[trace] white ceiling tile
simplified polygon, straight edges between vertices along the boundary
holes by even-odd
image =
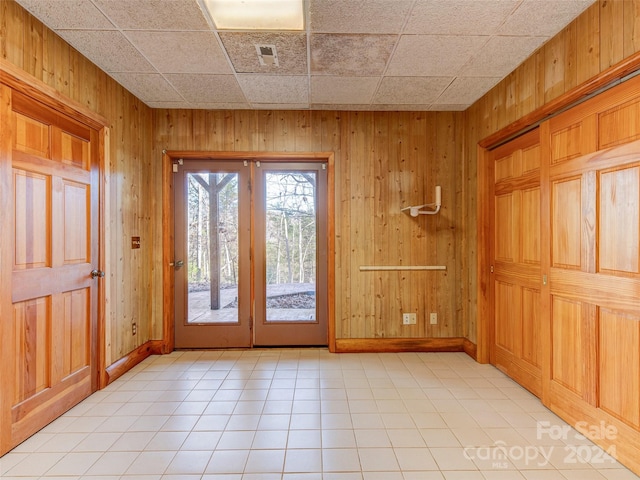
[[[462,66],[466,64],[482,47],[489,39],[489,37],[479,36],[441,36],[419,35],[402,35],[389,63],[386,74],[392,76],[453,76],[458,74]]]
[[[209,26],[200,7],[196,1],[189,0],[92,0],[120,29],[167,30],[208,30]]]
[[[308,74],[307,57],[307,37],[305,33],[238,32],[219,32],[220,37],[236,72],[243,73],[290,74]],[[279,66],[264,66],[260,64],[255,45],[275,45],[278,58]]]
[[[199,102],[189,106],[189,108],[197,109],[220,110],[231,110],[250,109],[254,108],[248,103],[233,103],[227,102],[211,103]]]
[[[170,74],[165,76],[173,86],[188,102],[194,103],[244,103],[246,100],[234,75],[181,74]]]
[[[501,80],[501,77],[457,77],[446,89],[435,102],[435,104],[442,105],[470,105]]]
[[[499,77],[503,78],[512,71],[538,48],[544,43],[545,38],[539,37],[492,37],[483,47],[477,55],[473,58],[463,67],[462,74],[467,77]]]
[[[118,73],[114,73],[110,75],[119,83],[141,100],[146,103],[151,102],[184,102],[184,100],[172,86],[159,74]]]
[[[54,1],[32,0],[20,0],[20,4],[49,27],[53,29],[114,29],[114,26],[100,10],[92,3],[87,1],[73,0],[58,0]]]
[[[461,104],[444,104],[440,105],[438,104],[434,104],[428,109],[431,111],[441,112],[450,111],[464,111],[471,105],[467,104],[459,105]]]
[[[501,35],[524,36],[553,36],[596,0],[525,0],[497,31]]]
[[[311,102],[321,104],[369,104],[377,87],[380,77],[357,77],[335,76],[311,76]]]
[[[432,104],[452,81],[452,77],[385,77],[382,81],[380,86],[374,98],[374,103],[379,104],[392,104],[403,105],[410,104],[421,105]]]
[[[126,31],[125,33],[134,45],[154,66],[157,70],[163,73],[205,73],[228,74],[234,73],[213,32],[133,31]]]
[[[309,104],[307,103],[253,103],[250,104],[251,108],[262,110],[309,110]]]
[[[339,74],[348,76],[359,75],[365,76],[382,74],[395,44],[397,39],[396,35],[357,35],[335,34],[312,34],[311,39],[311,68],[312,74]]]
[[[252,74],[243,74],[238,76],[238,81],[249,102],[253,103],[272,104],[308,104],[309,90],[307,76],[272,76]]]
[[[310,27],[312,32],[329,33],[400,33],[413,0],[323,0],[310,2]]]
[[[310,106],[314,110],[329,110],[352,111],[369,111],[373,109],[372,105],[364,104],[342,104],[338,105],[334,104],[325,104],[314,103]]]
[[[418,0],[409,17],[404,33],[411,34],[475,35],[491,35],[522,0]]]
[[[149,63],[121,32],[117,31],[87,30],[59,30],[57,33],[70,44],[108,73],[115,72],[136,72],[143,73],[156,71]]]
[[[151,108],[164,109],[179,109],[186,108],[187,104],[183,101],[179,102],[163,102],[160,101],[156,102],[143,102]]]

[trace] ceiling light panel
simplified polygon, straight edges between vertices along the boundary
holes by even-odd
[[[213,21],[218,29],[247,30],[304,30],[304,19],[303,0],[203,0],[203,3],[209,12]]]

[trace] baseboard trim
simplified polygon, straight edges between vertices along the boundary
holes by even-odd
[[[159,340],[150,340],[115,362],[106,368],[106,384],[109,384],[127,372],[132,368],[147,358],[151,355],[159,355],[163,353],[164,343]]]
[[[463,346],[464,352],[472,358],[477,361],[477,345],[466,338],[464,338],[463,341]]]
[[[465,351],[464,342],[466,339],[458,337],[451,338],[395,338],[359,339],[335,339],[336,353],[372,353],[395,352],[461,352]]]

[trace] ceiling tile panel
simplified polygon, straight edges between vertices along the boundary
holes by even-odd
[[[386,74],[392,76],[451,76],[459,74],[462,66],[466,64],[482,47],[489,39],[489,37],[475,36],[440,36],[418,35],[403,35],[390,61]]]
[[[404,33],[409,34],[465,35],[492,35],[522,0],[418,0],[409,17]]]
[[[384,77],[374,99],[374,104],[390,104],[405,105],[409,104],[420,105],[432,104],[452,81],[452,77]]]
[[[372,98],[381,77],[356,77],[334,76],[311,76],[311,102],[315,104],[336,104],[340,105],[351,104],[370,104]]]
[[[463,68],[464,76],[471,77],[498,77],[503,78],[515,69],[514,68],[525,60],[533,52],[544,43],[545,38],[541,37],[492,37],[483,47],[478,54],[467,63]]]
[[[154,66],[161,73],[205,73],[228,74],[234,73],[213,32],[133,31],[126,31],[125,33],[134,45]]]
[[[162,75],[158,74],[117,73],[114,73],[110,75],[122,85],[128,85],[129,91],[146,103],[153,102],[184,102],[184,100]]]
[[[470,105],[483,95],[484,93],[498,83],[502,79],[499,77],[457,77],[434,103],[441,105]]]
[[[542,36],[551,37],[569,23],[593,2],[589,0],[524,0],[514,13],[509,17],[498,31],[498,35],[525,36]]]
[[[194,104],[199,103],[246,103],[246,100],[234,75],[180,74],[170,74],[165,77],[181,95],[189,102]]]
[[[58,0],[54,1],[32,0],[20,0],[19,3],[35,16],[52,29],[114,29],[115,27],[103,13],[91,2],[80,2],[77,0]]]
[[[92,0],[120,29],[163,30],[209,30],[209,25],[198,3],[190,0]]]
[[[313,33],[400,33],[410,10],[413,0],[323,0],[321,1],[311,1],[310,6],[310,26]]]
[[[108,73],[115,72],[136,72],[140,73],[155,72],[154,68],[149,63],[121,32],[117,31],[85,30],[59,30],[57,33],[70,44],[80,51],[102,69]]]
[[[241,73],[289,74],[308,74],[307,55],[307,37],[305,33],[279,33],[257,32],[220,32],[220,37],[229,56],[236,72]],[[278,58],[278,66],[260,65],[255,44],[264,45],[275,45]]]
[[[395,44],[397,39],[396,35],[357,35],[335,34],[312,34],[311,39],[311,68],[312,74],[337,74],[349,76],[358,75],[364,76],[382,74]]]
[[[285,104],[308,104],[309,90],[307,76],[272,76],[252,74],[238,75],[238,80],[249,102],[254,103]]]

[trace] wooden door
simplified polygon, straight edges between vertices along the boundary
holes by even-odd
[[[493,171],[493,222],[491,247],[492,263],[494,270],[492,285],[494,320],[494,342],[492,350],[492,363],[537,395],[541,395],[541,371],[542,359],[540,303],[541,270],[540,233],[540,158],[539,133],[536,129],[492,151],[490,155],[490,164]]]
[[[97,389],[97,281],[91,274],[98,266],[98,243],[99,133],[92,129],[4,85],[0,85],[2,124],[0,151],[0,183],[3,194],[0,230],[2,286],[0,337],[2,341],[0,372],[2,385],[0,407],[0,453],[6,452]]]

